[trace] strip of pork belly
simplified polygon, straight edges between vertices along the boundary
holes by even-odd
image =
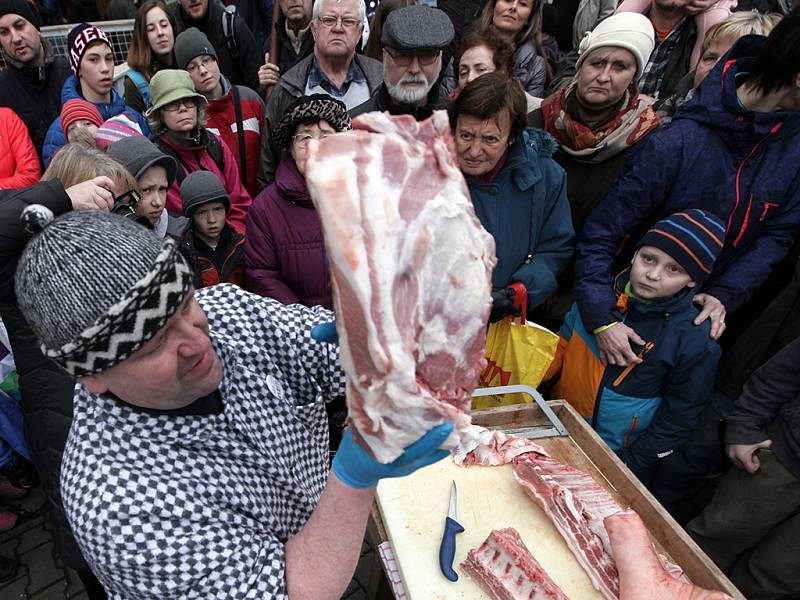
[[[716,591],[710,591],[672,577],[662,565],[661,559],[656,553],[648,531],[638,514],[632,511],[627,511],[608,516],[605,520],[605,526],[608,532],[619,575],[620,585],[619,600],[732,600],[727,594]]]
[[[544,570],[525,545],[517,531],[511,528],[492,531],[480,547],[470,550],[465,561],[461,563],[461,567],[492,596],[498,600],[570,600]]]
[[[572,467],[546,457],[526,455],[515,462],[514,468],[515,476],[525,491],[544,511],[561,535],[572,553],[588,575],[594,587],[608,600],[617,600],[619,593],[619,579],[615,563],[604,542],[605,532],[603,518],[622,510],[610,495],[588,475]]]
[[[348,378],[347,392],[349,415],[355,439],[381,462],[390,462],[427,431],[439,423],[454,422],[455,430],[448,444],[455,447],[461,431],[470,426],[471,393],[484,363],[486,323],[490,306],[491,274],[495,262],[494,243],[475,215],[464,179],[456,161],[447,116],[442,110],[420,124],[408,116],[391,117],[386,113],[371,113],[356,119],[354,131],[335,135],[310,145],[306,173],[309,189],[322,223],[332,278],[342,363]]]
[[[544,456],[548,456],[547,452],[541,446],[530,440],[507,434],[498,430],[491,430],[474,424],[462,432],[459,445],[454,454],[454,463],[463,466],[479,465],[484,466],[495,466],[507,464],[521,456],[532,452]]]

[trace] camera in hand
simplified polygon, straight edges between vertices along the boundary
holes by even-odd
[[[114,197],[114,203],[111,212],[130,219],[150,229],[154,228],[149,219],[136,213],[134,208],[141,198],[136,190],[130,190],[121,195]]]

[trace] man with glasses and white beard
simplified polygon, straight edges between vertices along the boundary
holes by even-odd
[[[383,51],[383,85],[368,101],[350,111],[352,117],[371,111],[387,111],[392,115],[409,114],[419,121],[428,118],[434,110],[446,107],[439,93],[442,67],[442,51],[453,40],[454,30],[451,21],[443,11],[422,5],[412,5],[392,12],[386,20],[381,39]]]
[[[363,0],[317,0],[313,6],[310,28],[314,39],[314,52],[284,73],[274,87],[267,104],[264,131],[270,131],[285,113],[287,108],[300,97],[315,94],[325,94],[343,102],[349,111],[363,103],[382,85],[382,68],[380,62],[356,53],[356,48],[362,36],[365,18],[365,6]],[[271,136],[263,136],[258,182],[262,189],[274,180],[274,174],[280,159],[281,149],[271,142]]]

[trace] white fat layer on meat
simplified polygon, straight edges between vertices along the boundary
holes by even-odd
[[[477,222],[461,175],[441,138],[432,143],[434,157],[447,176],[444,187],[435,197],[427,198],[418,215],[408,223],[401,214],[398,199],[419,173],[432,170],[431,155],[422,144],[411,145],[395,134],[383,134],[364,142],[374,149],[364,170],[369,176],[358,178],[355,149],[315,160],[316,142],[311,145],[307,181],[324,226],[328,258],[347,279],[356,303],[364,312],[368,353],[378,376],[374,382],[360,375],[347,336],[347,324],[339,328],[342,366],[364,402],[363,409],[373,427],[365,431],[363,419],[353,422],[379,461],[390,462],[434,425],[432,406],[442,415],[438,422],[455,422],[456,430],[448,443],[455,446],[459,431],[469,425],[469,415],[439,400],[436,395],[467,398],[479,374],[478,365],[465,364],[467,345],[483,330],[490,300],[490,279],[495,260],[493,239]],[[428,390],[418,384],[417,366],[439,352],[455,359],[455,368],[473,370],[456,389]],[[390,137],[405,148],[406,180],[395,183],[384,177],[381,147]],[[418,298],[408,298],[413,310],[398,323],[394,283],[403,277],[415,280]],[[434,118],[440,131],[450,129],[443,111]],[[382,124],[384,132],[396,126]]]

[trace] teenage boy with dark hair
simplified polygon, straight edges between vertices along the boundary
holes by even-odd
[[[643,236],[634,255],[631,267],[616,277],[615,292],[622,321],[640,333],[642,343],[635,360],[627,367],[602,364],[596,338],[584,324],[576,304],[572,305],[562,327],[556,356],[545,377],[562,376],[553,389],[555,397],[565,398],[589,421],[601,437],[645,484],[650,485],[657,465],[686,442],[699,417],[711,399],[715,372],[720,354],[719,346],[709,337],[710,323],[697,327],[692,323],[700,310],[691,303],[696,289],[711,271],[725,236],[725,226],[717,217],[701,210],[689,209],[662,219]]]
[[[61,93],[62,105],[74,98],[81,98],[95,104],[104,121],[123,112],[133,121],[138,123],[144,136],[149,137],[150,131],[144,117],[126,104],[124,100],[113,88],[114,60],[112,44],[103,30],[83,22],[68,33],[68,55],[73,74],[65,82]],[[62,129],[60,116],[52,122],[45,138],[43,152],[43,158],[45,167],[59,148],[67,143],[67,139]]]
[[[188,175],[181,184],[180,191],[185,216],[191,221],[181,238],[180,250],[194,272],[193,285],[197,289],[221,283],[232,283],[244,288],[245,280],[244,251],[244,237],[225,221],[230,208],[230,202],[223,184],[217,175],[208,171],[197,171]]]

